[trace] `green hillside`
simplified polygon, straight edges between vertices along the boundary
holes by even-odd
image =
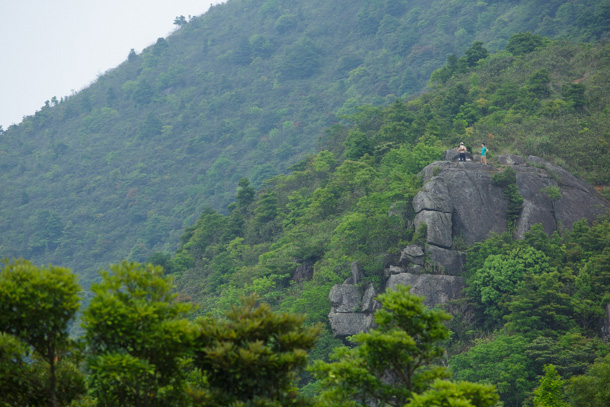
[[[191,226],[206,206],[225,212],[234,195],[238,180],[246,176],[257,189],[266,178],[281,174],[307,154],[315,151],[324,129],[341,122],[343,115],[354,113],[359,105],[387,106],[397,99],[423,91],[431,73],[443,65],[449,54],[461,55],[477,40],[492,52],[503,49],[513,33],[529,31],[553,38],[558,36],[593,42],[608,35],[609,8],[608,2],[528,1],[495,2],[364,0],[325,2],[318,0],[303,2],[275,0],[257,1],[231,0],[186,23],[166,39],[161,39],[138,55],[132,53],[123,64],[99,77],[91,86],[67,98],[52,98],[37,112],[0,135],[0,173],[2,189],[0,196],[0,256],[24,256],[36,262],[68,265],[88,280],[99,266],[125,258],[142,261],[156,251],[173,252],[184,227]],[[537,139],[532,142],[544,149],[555,144]]]
[[[411,201],[421,186],[417,173],[428,163],[442,158],[444,150],[462,140],[475,148],[484,140],[493,153],[533,154],[558,163],[596,183],[608,197],[610,156],[607,149],[610,135],[607,107],[609,103],[610,43],[579,44],[561,40],[553,41],[530,33],[512,36],[506,50],[491,55],[477,43],[460,58],[449,57],[447,65],[433,73],[431,89],[423,95],[383,107],[362,106],[341,125],[337,124],[326,131],[319,152],[294,165],[288,173],[266,181],[258,192],[243,178],[226,215],[209,208],[204,210],[194,226],[187,228],[175,257],[157,253],[150,259],[175,277],[180,298],[199,304],[198,314],[220,316],[239,301],[240,296],[255,293],[275,309],[306,314],[308,323],[321,323],[327,326],[310,358],[323,360],[339,341],[332,338],[328,324],[329,290],[350,276],[351,262],[358,261],[363,270],[363,286],[373,283],[379,288],[384,279],[384,266],[396,263],[396,256],[407,244],[420,242],[424,232],[412,228]],[[518,406],[532,397],[531,393],[546,364],[553,363],[564,378],[581,375],[596,358],[609,352],[600,338],[608,287],[609,224],[607,219],[591,227],[580,221],[572,231],[550,237],[536,227],[520,242],[507,233],[467,249],[467,299],[450,305],[457,316],[450,326],[454,333],[448,344],[450,365],[458,379],[495,383],[505,405]]]
[[[610,155],[607,150],[610,133],[607,110],[610,100],[610,58],[610,43],[578,44],[561,40],[553,41],[530,34],[511,37],[508,48],[542,41],[539,47],[518,55],[505,51],[489,55],[468,66],[466,60],[479,46],[472,47],[456,62],[459,67],[442,83],[437,81],[430,91],[419,97],[393,103],[387,107],[361,106],[358,112],[346,118],[347,125],[337,124],[326,130],[318,153],[307,157],[291,167],[289,172],[266,181],[257,193],[246,178],[240,181],[228,214],[206,207],[195,224],[187,229],[174,258],[157,253],[151,258],[177,277],[181,293],[191,295],[204,312],[223,309],[217,298],[231,292],[232,298],[225,306],[237,301],[239,294],[255,291],[272,302],[293,301],[294,280],[307,280],[295,274],[299,265],[308,264],[331,285],[349,276],[349,263],[357,259],[373,279],[381,280],[384,261],[409,240],[418,238],[403,223],[408,222],[410,202],[421,186],[417,172],[431,162],[442,158],[445,149],[455,147],[460,140],[477,149],[483,139],[493,154],[535,155],[560,164],[598,185],[603,194],[610,195]],[[449,64],[434,73],[432,79],[439,78],[453,65]],[[326,304],[314,320],[325,321],[327,308]],[[326,302],[327,289],[317,301]],[[312,315],[311,307],[300,309]]]

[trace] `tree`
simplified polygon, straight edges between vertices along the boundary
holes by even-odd
[[[173,24],[179,26],[177,27],[181,27],[187,24],[186,18],[182,15],[175,17]]]
[[[464,58],[468,67],[475,67],[479,60],[485,59],[489,54],[488,49],[484,48],[482,42],[477,41],[473,43],[473,44],[470,48],[466,50]]]
[[[139,105],[145,105],[149,103],[152,99],[154,95],[154,89],[146,79],[143,79],[135,84],[134,90],[132,96],[133,100]]]
[[[468,277],[468,291],[485,315],[489,317],[489,322],[493,324],[502,322],[502,317],[508,313],[508,307],[513,297],[524,285],[524,275],[536,275],[553,271],[549,264],[549,259],[545,254],[531,247],[518,247],[505,254],[493,254],[488,256],[481,267]],[[546,291],[549,285],[553,285],[552,281],[531,282],[532,286],[531,290],[536,290],[534,284],[539,285],[544,283]],[[521,302],[528,300],[527,295],[531,296],[536,295],[527,293],[520,297]],[[518,304],[514,304],[514,312],[520,312],[522,307]],[[527,314],[532,317],[535,315]]]
[[[251,61],[252,58],[251,53],[250,43],[247,37],[243,36],[239,40],[238,44],[231,57],[232,62],[237,65],[248,65]]]
[[[366,154],[373,154],[373,144],[369,137],[365,133],[361,131],[355,130],[351,130],[349,133],[344,143],[345,149],[345,158],[349,160],[357,160]]]
[[[529,32],[515,34],[510,38],[508,43],[505,49],[515,56],[521,56],[532,52],[538,48],[546,46],[550,41],[549,39],[542,36],[538,34],[533,34]]]
[[[561,92],[563,97],[570,105],[570,106],[576,110],[581,111],[587,103],[587,99],[585,94],[586,88],[585,84],[579,83],[571,83],[571,84],[563,86]]]
[[[102,281],[91,288],[95,295],[83,315],[83,324],[85,336],[91,357],[88,362],[92,392],[98,399],[98,406],[130,406],[147,407],[172,405],[179,406],[185,403],[184,385],[185,377],[185,357],[189,350],[193,332],[191,324],[184,318],[191,305],[174,302],[175,295],[171,293],[171,280],[163,275],[162,267],[124,262],[110,267],[110,271],[101,270]]]
[[[249,204],[253,202],[255,194],[255,190],[250,185],[250,181],[246,178],[239,179],[236,197],[236,201],[239,208],[246,208]]]
[[[534,391],[533,407],[569,407],[567,403],[564,401],[563,388],[564,382],[558,374],[554,365],[546,365],[544,368],[545,375],[540,379],[539,386]]]
[[[493,407],[498,405],[498,397],[496,392],[494,386],[467,382],[452,382],[444,380],[437,380],[432,384],[430,389],[421,394],[414,394],[412,401],[404,407]]]
[[[132,48],[129,53],[128,56],[128,61],[131,62],[137,59],[137,55],[134,49]]]
[[[79,295],[80,287],[76,280],[76,276],[68,269],[54,266],[36,267],[26,260],[19,259],[11,261],[5,260],[0,275],[0,331],[13,335],[32,348],[36,356],[42,359],[48,365],[48,381],[45,385],[50,406],[59,406],[57,390],[57,370],[60,360],[73,345],[68,335],[68,326],[79,307]]]
[[[538,97],[541,98],[546,98],[551,94],[551,90],[549,84],[551,83],[550,72],[546,69],[541,69],[536,71],[528,78],[527,83],[527,89]]]
[[[573,377],[568,382],[566,390],[566,394],[572,407],[605,407],[610,405],[610,355],[606,355],[604,358],[600,358],[592,365],[584,375]]]
[[[570,377],[584,374],[589,366],[601,355],[605,353],[605,346],[600,338],[587,338],[578,333],[570,332],[558,338],[539,336],[531,340],[526,349],[525,354],[532,363],[535,373],[539,374],[543,374],[544,370],[544,366],[552,364],[560,375],[564,377]]]
[[[163,125],[160,119],[155,114],[151,112],[146,117],[145,121],[141,124],[140,128],[140,132],[141,136],[145,138],[149,138],[160,135],[162,130]]]
[[[273,52],[273,43],[267,38],[259,34],[255,34],[250,37],[249,42],[252,57],[256,57],[267,58],[271,56]]]
[[[454,376],[460,380],[467,380],[472,382],[492,384],[496,386],[501,399],[506,407],[516,407],[521,406],[523,401],[532,388],[535,377],[532,366],[532,362],[525,353],[526,347],[531,340],[519,335],[499,335],[486,340],[480,340],[466,352],[450,357],[449,365]]]
[[[161,38],[158,38],[154,46],[153,47],[152,52],[155,56],[159,56],[160,55],[168,48],[169,48],[169,44],[167,42],[164,38],[160,37]]]
[[[42,406],[44,397],[44,388],[42,374],[40,366],[32,363],[28,363],[29,351],[27,346],[12,335],[0,331],[0,406]]]
[[[538,275],[525,274],[520,288],[511,299],[507,305],[510,312],[505,318],[507,322],[506,327],[511,331],[531,335],[539,335],[540,333],[548,335],[558,335],[576,325],[572,317],[573,312],[570,301],[570,297],[565,291],[558,272],[554,271]]]
[[[454,392],[462,386],[447,384],[444,380],[450,376],[446,368],[432,363],[445,353],[439,343],[449,337],[449,330],[443,323],[451,317],[443,311],[425,309],[422,298],[409,293],[409,287],[398,286],[396,291],[389,291],[379,297],[383,307],[375,313],[376,329],[355,335],[351,339],[355,346],[351,348],[343,347],[336,350],[332,356],[333,362],[329,363],[318,360],[314,366],[314,373],[320,381],[322,388],[321,401],[329,405],[344,406],[402,406],[410,404],[419,406],[434,405],[432,400],[443,399],[439,392],[451,388]],[[482,386],[475,389],[476,396],[466,397],[474,406],[494,406],[497,399],[491,386]],[[433,394],[425,392],[437,392]]]
[[[281,61],[279,67],[282,74],[286,79],[306,79],[315,73],[320,65],[320,53],[314,43],[310,39],[306,38],[305,39],[289,47],[285,55]]]
[[[226,315],[226,319],[203,318],[198,320],[198,328],[194,343],[195,347],[194,365],[201,371],[203,378],[201,385],[190,390],[194,403],[199,406],[296,406],[309,405],[308,401],[298,396],[294,384],[297,374],[306,364],[307,352],[312,349],[320,332],[320,327],[304,327],[304,316],[285,313],[274,313],[267,304],[258,304],[255,296],[242,298],[242,305],[233,307]]]

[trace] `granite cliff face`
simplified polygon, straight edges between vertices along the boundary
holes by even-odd
[[[536,157],[498,156],[492,165],[484,165],[476,161],[455,162],[452,152],[447,152],[445,161],[431,163],[421,173],[424,185],[412,202],[415,217],[411,226],[417,228],[422,224],[426,225],[425,244],[405,246],[397,262],[384,270],[384,289],[392,288],[399,284],[410,285],[412,293],[425,296],[425,305],[434,306],[459,297],[464,286],[464,279],[461,275],[465,259],[464,248],[474,243],[484,240],[492,233],[502,233],[508,230],[508,206],[503,187],[493,182],[492,177],[510,167],[516,174],[516,185],[523,200],[514,228],[515,237],[520,238],[535,224],[542,224],[544,231],[551,235],[555,230],[570,229],[575,221],[585,218],[590,222],[610,209],[610,203],[596,192],[593,187],[561,168]],[[344,338],[372,327],[372,315],[379,305],[374,299],[377,294],[373,286],[363,287],[358,283],[361,273],[357,264],[352,264],[352,277],[342,284],[333,287],[330,296],[332,307],[329,317],[335,336]]]

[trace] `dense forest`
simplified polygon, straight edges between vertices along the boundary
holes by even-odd
[[[519,241],[508,231],[466,248],[464,297],[431,310],[405,287],[380,294],[375,328],[342,341],[333,337],[328,322],[330,288],[350,277],[350,265],[356,260],[363,270],[363,283],[381,287],[384,269],[407,244],[423,242],[425,228],[414,229],[412,200],[422,186],[420,171],[462,141],[474,152],[483,141],[489,147],[491,167],[501,170],[493,155],[509,153],[539,156],[592,183],[600,193],[610,199],[610,42],[610,2],[447,2],[357,1],[340,3],[232,0],[189,22],[176,18],[178,30],[71,97],[52,103],[0,135],[2,191],[0,255],[33,259],[5,260],[0,269],[0,406],[462,406],[466,407],[609,406],[610,351],[605,322],[610,284],[610,216],[591,224],[581,221],[550,236],[536,225]],[[41,261],[66,266],[35,266]]]
[[[161,38],[140,54],[131,53],[124,63],[98,77],[88,88],[68,97],[51,96],[41,109],[0,135],[0,174],[3,192],[0,196],[0,256],[28,257],[39,264],[54,263],[74,268],[87,282],[96,278],[96,270],[124,258],[142,262],[155,251],[173,252],[185,227],[192,226],[205,206],[224,212],[234,196],[238,181],[246,176],[256,189],[267,178],[284,173],[307,154],[316,152],[320,135],[333,124],[344,124],[343,117],[355,113],[360,105],[387,106],[397,99],[415,95],[425,89],[431,73],[442,66],[450,54],[460,56],[478,40],[491,52],[503,50],[512,34],[529,31],[549,37],[593,42],[608,36],[608,3],[590,0],[580,2],[536,0],[502,2],[371,0],[344,1],[231,0],[190,21],[176,18],[177,30],[167,38]],[[542,136],[535,142],[545,149],[548,144]]]

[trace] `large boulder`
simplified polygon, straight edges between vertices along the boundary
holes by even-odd
[[[358,286],[350,284],[341,284],[333,286],[330,292],[329,297],[332,307],[335,313],[349,313],[354,312],[361,307],[362,295]]]
[[[373,321],[373,313],[381,306],[375,299],[377,292],[372,284],[369,284],[367,288],[362,290],[358,284],[345,283],[333,286],[330,292],[329,297],[331,304],[331,309],[328,316],[334,336],[343,339],[360,332],[366,331],[371,328]],[[352,272],[354,269],[352,263]]]
[[[328,317],[334,337],[343,339],[361,332],[365,332],[369,330],[373,323],[373,313],[335,313],[331,312]]]
[[[423,210],[416,214],[414,222],[416,229],[423,223],[427,225],[427,241],[431,244],[442,247],[451,248],[453,243],[452,232],[452,217],[451,213],[447,213],[430,210]]]
[[[428,250],[429,257],[432,264],[432,269],[436,272],[433,274],[462,275],[462,269],[465,262],[465,253],[462,251],[448,249],[432,245],[429,245]]]
[[[610,203],[604,198],[589,184],[560,167],[534,156],[527,157],[527,163],[534,165],[542,170],[551,180],[549,184],[558,186],[560,189],[560,196],[553,203],[553,211],[558,227],[570,229],[574,222],[584,218],[590,222],[609,211]],[[520,184],[519,188],[521,192]]]
[[[444,304],[451,300],[461,297],[465,284],[464,278],[455,276],[442,275],[416,274],[404,273],[402,274],[392,275],[389,279],[386,286],[387,289],[394,289],[398,285],[404,285],[412,287],[410,292],[419,296],[424,296],[424,304],[429,307],[434,307],[438,305]]]
[[[509,167],[516,171],[518,191],[523,198],[522,211],[516,225],[516,237],[521,237],[535,224],[542,224],[545,231],[550,234],[558,228],[571,228],[574,222],[583,218],[592,221],[608,210],[610,203],[596,192],[594,188],[563,169],[534,156],[529,156],[526,160],[518,156],[497,156],[497,161],[504,164],[497,167],[473,162],[434,162],[422,170],[424,186],[414,199],[413,204],[416,215],[416,223],[426,223],[428,228],[427,242],[432,245],[448,248],[448,236],[450,232],[454,241],[457,238],[467,246],[487,238],[492,233],[504,233],[507,229],[507,206],[503,188],[493,183],[492,176]],[[553,200],[549,193],[549,187],[559,189],[559,196]],[[452,214],[450,223],[447,216],[439,214]],[[435,216],[429,212],[438,212]]]
[[[411,263],[423,266],[425,261],[425,255],[424,248],[420,245],[409,245],[404,248],[401,252],[399,263],[402,265],[407,265]]]
[[[502,188],[492,183],[491,176],[496,172],[492,166],[469,162],[443,162],[430,164],[422,171],[424,186],[414,199],[414,208],[417,215],[423,211],[439,211],[452,214],[450,229],[446,232],[455,237],[459,236],[465,244],[471,244],[486,239],[492,232],[501,233],[506,230],[506,204]],[[431,224],[427,223],[428,230],[433,231],[442,228],[442,224]],[[438,245],[429,233],[428,243]],[[441,196],[440,191],[447,191]]]

